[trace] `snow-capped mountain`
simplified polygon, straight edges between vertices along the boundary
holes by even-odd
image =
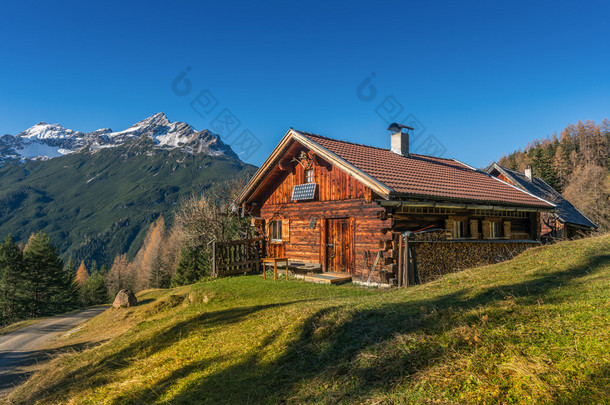
[[[202,153],[213,156],[226,156],[239,159],[230,147],[222,142],[219,136],[207,130],[197,131],[190,125],[180,122],[170,122],[164,113],[158,113],[136,123],[123,131],[114,132],[109,128],[104,128],[86,133],[65,128],[58,124],[39,123],[16,135],[5,135],[0,137],[0,160],[15,159],[23,160],[38,159],[48,159],[80,151],[89,151],[94,152],[103,148],[117,147],[133,140],[151,140],[155,148],[168,149],[180,148],[189,153]]]

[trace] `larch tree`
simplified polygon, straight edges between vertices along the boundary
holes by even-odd
[[[154,260],[158,257],[165,235],[165,221],[161,215],[149,228],[146,235],[142,246],[136,255],[131,265],[135,275],[135,291],[141,291],[149,287],[151,272]]]
[[[88,278],[89,278],[89,273],[85,265],[84,259],[80,265],[76,273],[74,280],[78,285],[78,286],[82,288],[86,283]]]
[[[610,229],[610,174],[607,169],[591,164],[579,167],[575,170],[574,175],[566,187],[564,195],[577,208],[583,212],[604,231]]]
[[[183,229],[181,223],[175,222],[167,233],[164,243],[162,244],[160,254],[162,262],[169,274],[170,278],[174,276],[180,257],[180,251],[183,244]]]
[[[553,159],[553,168],[556,174],[558,191],[562,191],[566,184],[568,180],[572,170],[572,168],[569,163],[569,154],[560,143],[555,151],[555,155]]]
[[[116,296],[116,295],[120,290],[125,289],[134,290],[133,274],[130,270],[130,264],[125,253],[115,257],[112,265],[106,277],[106,283],[108,291],[108,294],[111,298]]]

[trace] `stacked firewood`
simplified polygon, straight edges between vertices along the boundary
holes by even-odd
[[[449,273],[459,271],[464,269],[506,261],[514,257],[532,245],[518,242],[512,243],[475,243],[469,242],[449,243],[428,243],[423,242],[416,242],[412,244],[417,271],[421,282],[427,282]]]
[[[436,231],[426,232],[413,234],[410,238],[410,240],[419,241],[442,241],[450,239],[451,233],[445,230],[440,230]]]

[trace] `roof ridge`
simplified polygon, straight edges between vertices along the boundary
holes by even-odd
[[[343,140],[329,137],[307,131],[303,131],[293,128],[292,129],[302,134],[314,136],[328,140],[339,142],[347,144],[369,148],[386,151],[392,151],[388,148],[385,148],[362,144]],[[455,161],[455,159],[421,154],[415,153],[409,153],[412,155],[425,158],[429,158],[440,159],[450,161]]]
[[[558,195],[565,199],[562,194],[540,177],[532,175],[532,179],[531,183],[535,185],[534,181],[538,181],[544,184],[548,189],[550,191],[557,195]],[[518,175],[521,177],[526,177],[525,173],[523,173],[518,170],[511,169],[503,166],[497,165],[500,167],[505,170]]]

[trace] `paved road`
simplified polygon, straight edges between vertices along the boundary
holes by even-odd
[[[23,370],[23,368],[48,359],[49,351],[39,350],[60,333],[65,332],[106,310],[108,306],[101,306],[83,310],[53,317],[28,326],[21,329],[0,337],[0,397],[6,395],[11,388],[29,376],[30,372]]]

